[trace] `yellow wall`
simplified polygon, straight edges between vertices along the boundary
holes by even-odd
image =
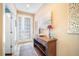
[[[2,22],[3,15],[2,11],[3,13],[3,8],[1,2],[0,4],[0,57],[3,53],[1,52],[3,52],[2,47]]]
[[[79,45],[78,47],[79,43],[79,35],[77,34],[68,34],[67,31],[68,17],[68,4],[47,4],[43,5],[40,9],[40,11],[39,9],[35,16],[35,20],[41,20],[39,19],[43,17],[41,16],[44,16],[50,9],[53,13],[52,17],[53,19],[53,21],[52,22],[54,26],[55,37],[58,39],[57,44],[57,55],[65,55],[63,56],[68,55],[66,56],[78,55],[79,57]]]

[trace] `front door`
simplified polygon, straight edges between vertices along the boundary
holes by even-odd
[[[32,28],[33,30],[32,26],[33,22],[32,24],[32,17],[31,16],[21,15],[17,15],[17,18],[16,23],[17,23],[16,27],[17,25],[16,30],[16,39],[18,42],[22,42],[33,41],[32,36],[33,36],[32,32],[33,34]]]

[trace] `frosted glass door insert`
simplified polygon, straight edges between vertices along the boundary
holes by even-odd
[[[32,17],[26,16],[25,16],[21,15],[23,16],[18,16],[17,23],[17,39],[22,40],[31,40],[32,38]]]

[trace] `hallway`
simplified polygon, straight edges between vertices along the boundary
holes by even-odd
[[[78,36],[79,32],[79,4],[75,3],[76,4],[64,3],[65,4],[59,3],[54,3],[56,4],[50,3],[47,4],[43,3],[32,3],[34,4],[30,3],[29,4],[27,3],[14,3],[8,4],[10,3],[5,3],[4,5],[5,11],[4,15],[5,25],[5,31],[4,29],[5,35],[5,44],[4,48],[5,46],[4,52],[5,50],[5,54],[10,54],[18,56],[45,56],[43,55],[48,56],[72,56],[74,55],[78,56],[79,54],[79,46],[78,48],[79,42],[79,34]]]

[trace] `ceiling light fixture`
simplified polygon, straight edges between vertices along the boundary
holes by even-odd
[[[30,4],[26,4],[26,7],[29,8],[30,6]]]

